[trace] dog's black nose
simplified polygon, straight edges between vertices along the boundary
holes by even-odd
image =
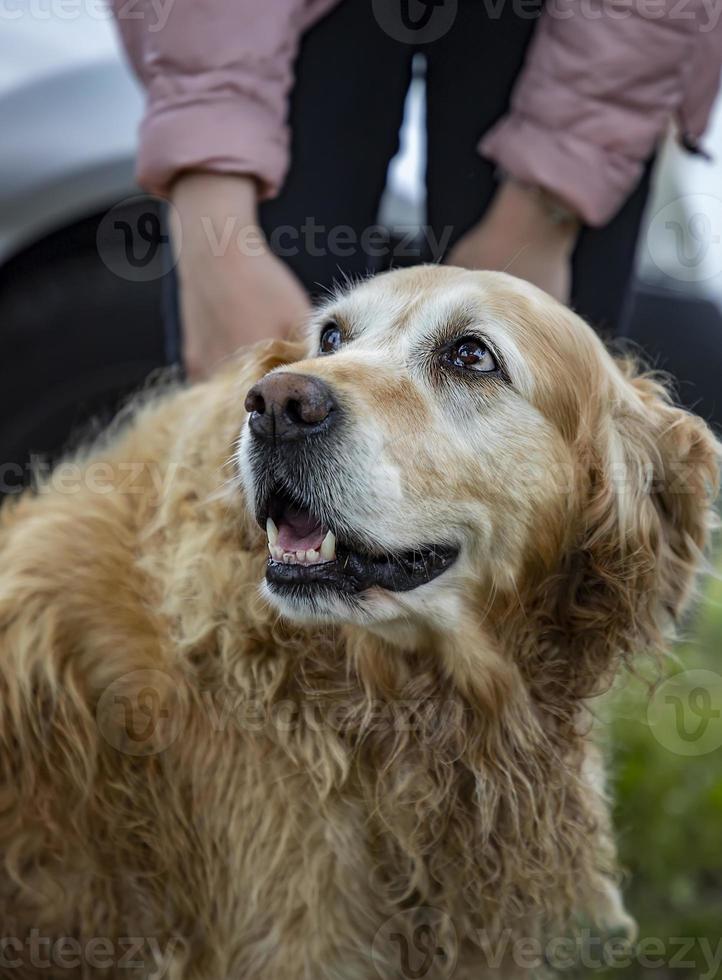
[[[328,429],[334,422],[338,414],[338,407],[331,390],[325,382],[312,376],[283,372],[268,374],[250,389],[245,400],[245,408],[250,413],[249,426],[254,435],[265,440],[299,440]]]

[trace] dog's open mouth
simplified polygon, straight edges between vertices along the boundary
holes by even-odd
[[[267,582],[276,588],[326,588],[345,593],[357,593],[375,586],[392,591],[408,591],[434,579],[451,566],[458,555],[458,549],[449,545],[426,546],[404,552],[370,553],[352,542],[339,539],[328,526],[308,509],[281,492],[272,492],[265,509],[265,527],[268,537],[269,555],[266,574]]]

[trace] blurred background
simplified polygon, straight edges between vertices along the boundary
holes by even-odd
[[[133,180],[136,132],[144,100],[121,55],[108,9],[93,0],[46,5],[39,0],[7,0],[0,10],[0,322],[4,355],[0,362],[0,439],[3,493],[16,492],[43,459],[51,459],[87,429],[108,419],[127,395],[166,362],[161,313],[169,295],[160,204],[140,194]],[[640,936],[659,939],[666,954],[612,970],[610,976],[693,979],[722,977],[722,964],[708,961],[701,938],[722,961],[722,787],[722,584],[710,575],[676,656],[661,676],[654,666],[639,678],[629,678],[599,706],[599,723],[613,761],[613,786],[622,861],[629,872],[628,905],[640,924]],[[722,99],[704,141],[712,162],[683,153],[670,141],[660,156],[637,259],[636,283],[626,334],[654,365],[673,373],[680,400],[717,425],[722,415]],[[399,152],[390,169],[381,220],[401,235],[424,222],[424,62],[417,55]],[[695,940],[688,950],[672,944],[680,936]],[[150,252],[136,257],[131,241]]]

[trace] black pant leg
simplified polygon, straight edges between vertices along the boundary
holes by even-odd
[[[449,248],[482,217],[496,189],[495,165],[478,154],[477,145],[484,134],[508,109],[511,92],[522,65],[538,16],[519,17],[514,4],[498,4],[498,18],[489,17],[489,6],[476,0],[459,0],[456,18],[448,33],[425,49],[427,64],[427,218],[437,242],[446,229]]]
[[[653,161],[649,161],[640,180],[618,213],[603,228],[582,228],[573,258],[572,292],[571,306],[606,337],[626,335],[630,306],[631,283],[634,273],[637,242],[649,194]]]
[[[369,250],[362,245],[363,232],[375,224],[389,161],[397,150],[405,98],[410,79],[413,48],[387,35],[375,18],[370,0],[344,0],[305,34],[296,64],[296,79],[290,102],[290,121],[292,132],[290,169],[279,197],[261,206],[261,221],[273,249],[285,260],[312,294],[322,292],[344,276],[362,275],[378,268],[382,248],[377,237]]]

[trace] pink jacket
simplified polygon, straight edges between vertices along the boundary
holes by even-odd
[[[684,140],[694,144],[703,132],[718,88],[722,61],[722,0],[548,0],[514,91],[511,109],[482,139],[479,150],[516,178],[538,184],[559,195],[591,225],[605,224],[623,203],[671,118],[676,120]],[[293,81],[293,64],[301,34],[338,0],[125,0],[111,0],[120,30],[133,65],[147,89],[147,110],[141,127],[138,172],[141,185],[163,195],[179,172],[190,170],[252,174],[259,180],[264,197],[275,194],[283,181],[288,158],[287,100]]]

